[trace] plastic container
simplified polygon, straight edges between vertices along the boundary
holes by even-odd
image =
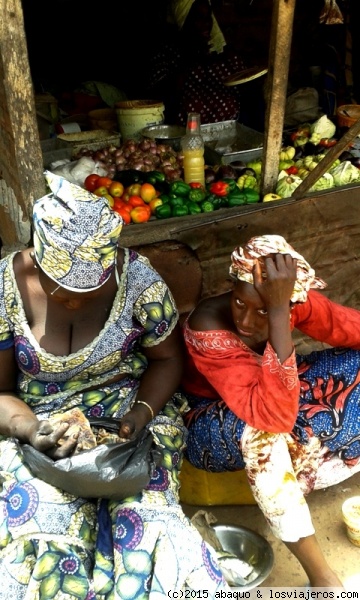
[[[189,113],[188,115],[186,132],[185,136],[181,139],[181,147],[183,158],[184,181],[189,184],[195,182],[205,185],[205,171],[204,148],[204,141],[201,134],[200,123],[200,115],[197,113]]]
[[[344,522],[346,526],[347,535],[349,540],[356,546],[360,547],[360,496],[356,496],[349,498],[343,503],[342,508],[342,513]]]
[[[151,100],[130,100],[128,101],[121,101],[115,105],[120,133],[124,141],[128,139],[137,139],[141,137],[141,131],[146,127],[150,125],[162,124],[164,121],[164,113],[165,107],[163,103]]]

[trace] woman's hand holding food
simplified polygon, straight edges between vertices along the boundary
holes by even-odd
[[[79,431],[68,438],[64,438],[65,433],[69,428],[69,424],[65,422],[55,427],[47,420],[33,422],[35,425],[29,435],[29,444],[37,450],[46,454],[55,460],[63,458],[73,454],[76,447]]]

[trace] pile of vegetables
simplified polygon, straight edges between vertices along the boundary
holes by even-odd
[[[155,217],[160,219],[190,215],[215,211],[222,208],[229,208],[259,202],[260,195],[256,188],[257,184],[255,178],[247,182],[250,187],[244,188],[244,180],[227,178],[215,181],[203,187],[200,183],[193,183],[187,184],[181,180],[170,183],[168,192],[159,196],[162,204],[155,209]]]
[[[146,222],[152,219],[163,219],[210,212],[223,208],[229,208],[259,202],[260,196],[256,179],[247,169],[240,177],[218,178],[205,186],[195,182],[188,184],[181,179],[174,181],[167,181],[165,174],[159,171],[141,172],[134,170],[127,170],[118,174],[118,179],[91,174],[85,179],[84,188],[94,194],[106,198],[112,209],[120,214],[125,224]]]
[[[78,159],[84,156],[88,156],[94,160],[98,166],[106,169],[107,175],[113,179],[117,174],[125,170],[134,170],[146,173],[155,170],[159,171],[165,175],[168,181],[179,179],[182,175],[182,156],[174,150],[171,146],[164,144],[158,144],[153,140],[144,139],[140,141],[130,140],[125,141],[119,148],[113,145],[97,150],[93,150],[85,148],[81,149],[73,159]]]
[[[262,168],[262,158],[257,158],[246,163],[238,160],[226,165],[205,166],[205,187],[200,189],[197,184],[186,185],[183,180],[183,157],[170,146],[146,139],[140,141],[128,140],[121,147],[110,146],[95,151],[84,148],[72,159],[80,161],[88,156],[96,167],[96,173],[105,173],[109,179],[122,184],[125,201],[130,186],[146,184],[153,186],[152,207],[146,220],[144,210],[140,218],[144,221],[154,217],[160,219],[208,212],[222,208],[245,205],[253,202],[266,201],[290,197],[294,191],[326,155],[329,149],[336,144],[336,126],[325,114],[312,124],[304,123],[288,135],[279,154],[279,174],[275,191],[261,199],[259,193]],[[360,182],[360,158],[355,156],[349,151],[345,151],[315,183],[310,191],[315,192]],[[124,216],[125,222],[139,222]],[[121,205],[122,209],[127,209],[129,205]],[[133,197],[140,193],[132,193]]]
[[[298,127],[296,131],[292,132],[287,140],[288,144],[281,149],[279,156],[279,174],[275,192],[262,199],[264,201],[290,197],[295,190],[326,155],[329,149],[338,142],[334,136],[336,132],[336,126],[325,114],[312,124],[306,123]],[[345,151],[333,163],[327,172],[320,177],[311,188],[309,192],[318,192],[353,183],[360,182],[360,158],[355,156],[349,151]],[[246,163],[246,168],[251,170],[259,185],[263,161],[259,158]]]

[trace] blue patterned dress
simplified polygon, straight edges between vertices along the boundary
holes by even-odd
[[[218,589],[227,589],[214,555],[184,514],[179,504],[179,473],[186,435],[182,417],[186,404],[181,394],[175,394],[149,426],[163,451],[163,459],[146,489],[138,495],[120,502],[77,498],[34,478],[22,459],[21,447],[15,439],[0,439],[0,599],[33,600],[117,600],[166,598],[169,590],[208,589],[211,598]],[[18,394],[41,420],[78,406],[86,416],[122,416],[127,412],[136,395],[140,378],[148,363],[140,348],[154,346],[170,334],[179,319],[174,301],[165,283],[145,258],[132,251],[124,249],[124,265],[119,287],[110,315],[104,327],[94,341],[81,350],[68,356],[55,356],[42,349],[30,330],[13,271],[13,254],[0,261],[0,349],[14,348],[19,371]],[[119,373],[126,376],[112,385],[105,384]]]

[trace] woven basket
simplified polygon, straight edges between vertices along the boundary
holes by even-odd
[[[58,139],[68,144],[72,151],[72,156],[74,156],[81,150],[85,149],[95,151],[111,145],[120,146],[120,133],[100,129],[96,130],[84,131],[76,133],[61,134],[57,136]]]
[[[350,127],[356,123],[360,117],[360,105],[352,104],[348,105],[343,105],[337,108],[337,121],[339,127]]]

